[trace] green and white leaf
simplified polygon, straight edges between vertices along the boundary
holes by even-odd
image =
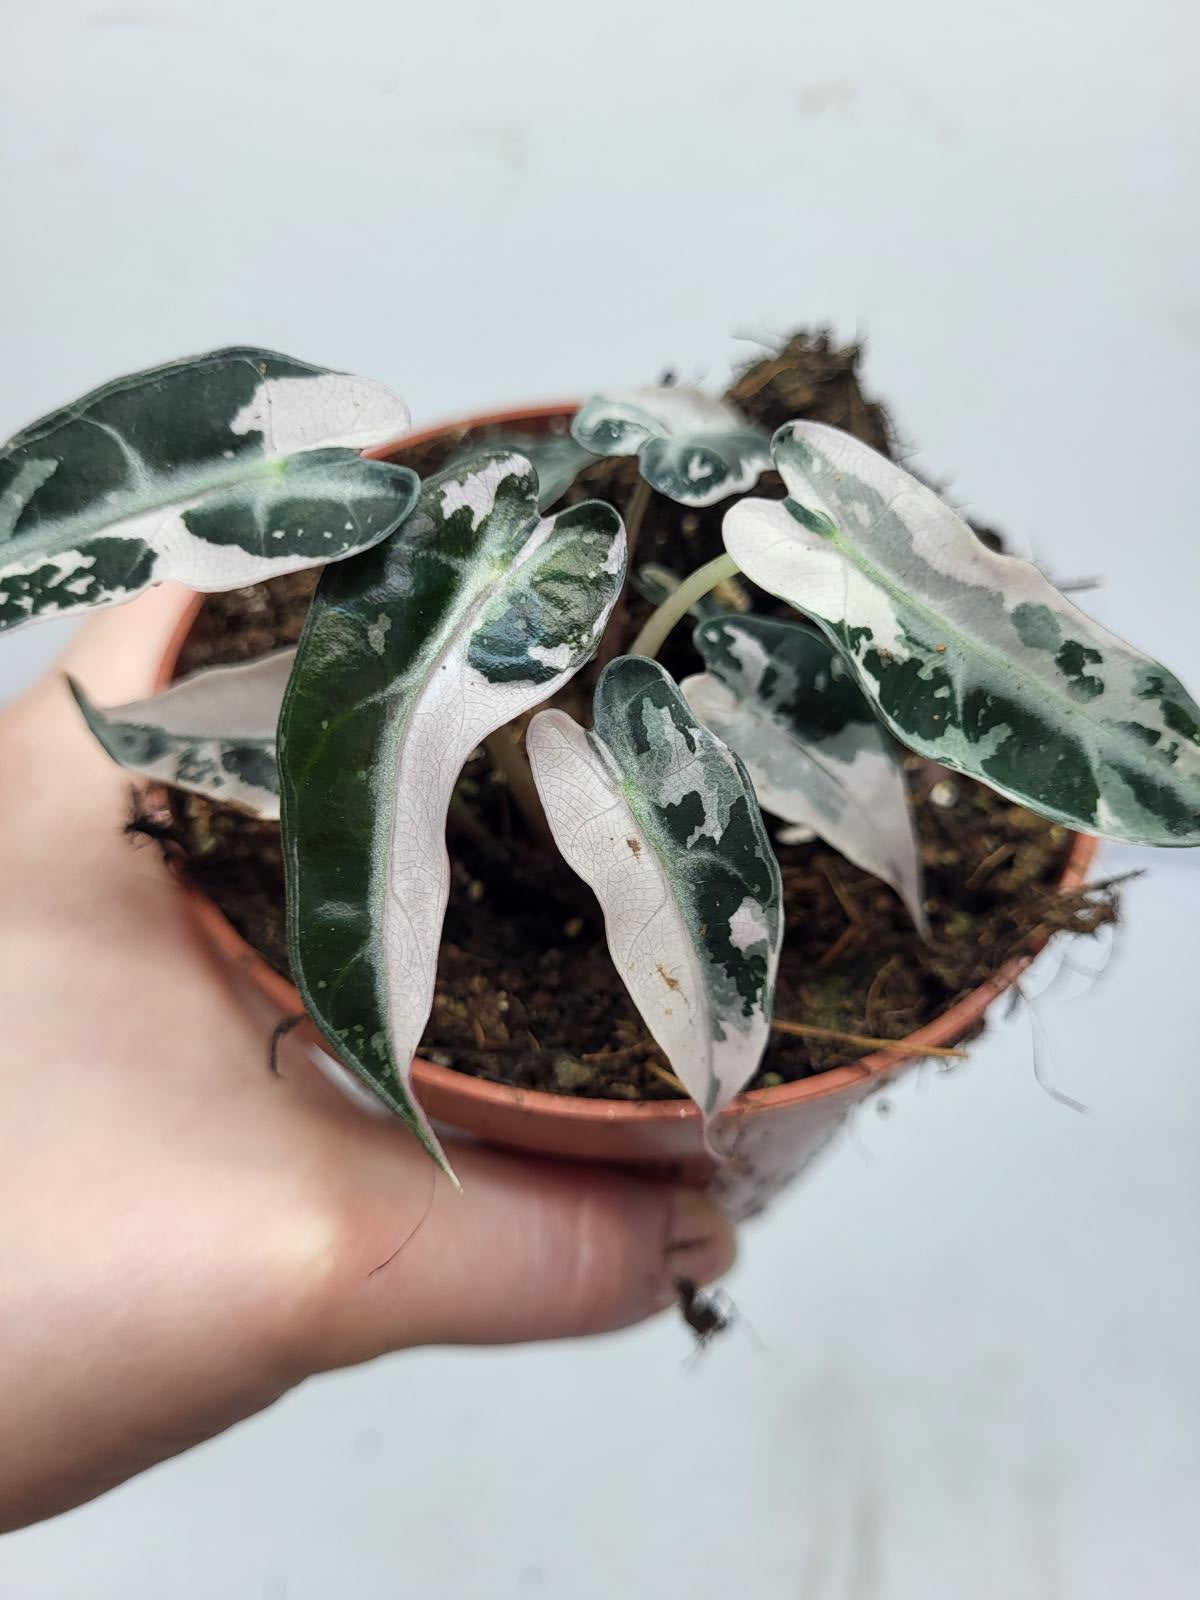
[[[412,508],[419,480],[407,467],[361,459],[360,450],[384,443],[408,427],[408,410],[392,392],[375,383],[253,348],[235,348],[175,362],[115,380],[24,429],[0,449],[0,631],[60,614],[119,603],[168,578],[202,591],[230,589],[341,558],[385,538]]]
[[[922,869],[905,779],[891,740],[833,648],[823,638],[798,623],[749,616],[714,618],[695,628],[694,641],[709,670],[685,679],[679,686],[696,716],[743,759],[764,811],[812,831],[862,869],[892,885],[920,930],[927,931],[922,904]]]
[[[780,875],[747,774],[739,760],[695,718],[674,682],[656,662],[643,657],[621,657],[605,668],[596,690],[592,733],[557,708],[538,712],[526,737],[531,765],[556,842],[569,865],[594,890],[604,913],[610,953],[646,1026],[699,1106],[710,1119],[751,1080],[766,1046],[782,932]]]
[[[296,651],[284,650],[248,662],[215,667],[189,675],[153,697],[104,710],[93,705],[77,682],[67,681],[90,730],[116,763],[138,776],[191,792],[270,821],[279,817],[279,789],[276,762],[276,725]]]
[[[789,493],[785,501],[743,500],[729,510],[723,523],[728,552],[750,579],[812,617],[842,652],[865,693],[901,742],[1070,827],[1139,844],[1200,845],[1200,708],[1171,673],[1091,620],[1060,594],[1032,564],[988,550],[932,491],[857,440],[823,424],[792,422],[777,432],[772,448]]]
[[[579,444],[596,456],[637,455],[642,476],[657,491],[682,504],[700,508],[752,488],[771,463],[769,437],[729,403],[688,386],[654,386],[600,392],[588,400],[572,420],[572,434]]]
[[[488,439],[484,448],[493,451],[501,450],[523,456],[533,466],[538,478],[538,506],[544,512],[552,508],[563,496],[582,470],[595,459],[592,453],[577,443],[570,433],[544,433],[535,435],[515,432],[499,434]],[[480,446],[472,446],[453,457],[447,465],[457,465],[478,454]]]
[[[554,694],[593,654],[625,576],[625,539],[620,517],[610,506],[588,501],[544,520],[538,516],[536,475],[524,457],[484,452],[427,480],[401,536],[323,573],[301,641],[278,728],[291,967],[308,1009],[345,1061],[441,1158],[439,1146],[410,1090],[410,1065],[429,1016],[449,885],[444,819],[460,769],[472,750],[489,734]]]

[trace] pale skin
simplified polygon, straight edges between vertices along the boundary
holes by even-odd
[[[65,1510],[262,1409],[309,1375],[418,1345],[492,1343],[573,1336],[623,1327],[671,1303],[676,1277],[707,1283],[729,1267],[735,1249],[730,1225],[699,1194],[612,1172],[562,1166],[467,1147],[452,1152],[465,1192],[457,1196],[402,1127],[353,1107],[292,1050],[278,1079],[268,1071],[268,1022],[248,1008],[202,937],[152,845],[123,837],[130,783],[92,742],[55,673],[0,718],[0,1268],[0,1532]],[[101,705],[146,695],[186,597],[169,586],[89,621],[63,663]]]

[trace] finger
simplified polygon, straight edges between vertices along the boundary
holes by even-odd
[[[677,1277],[707,1283],[729,1269],[735,1253],[734,1229],[713,1204],[695,1189],[675,1187],[607,1169],[545,1162],[471,1147],[453,1153],[464,1191],[458,1195],[422,1156],[415,1162],[397,1148],[397,1130],[373,1130],[383,1158],[358,1167],[350,1232],[356,1237],[335,1277],[316,1336],[316,1364],[328,1367],[359,1361],[400,1346],[451,1343],[502,1343],[593,1334],[636,1322],[673,1302]]]
[[[92,803],[113,803],[128,790],[128,780],[90,734],[63,677],[69,673],[100,706],[107,707],[152,694],[163,658],[193,598],[189,590],[167,583],[128,604],[103,610],[87,620],[71,640],[55,668],[4,713],[5,768],[18,771],[57,801],[70,806],[81,793]]]
[[[100,705],[114,705],[153,693],[163,657],[194,596],[191,591],[175,583],[164,583],[127,604],[102,610],[91,616],[70,641],[60,661],[58,670],[74,676]]]

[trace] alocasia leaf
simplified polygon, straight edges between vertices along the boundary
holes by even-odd
[[[386,442],[408,427],[408,413],[402,402],[383,386],[258,349],[235,348],[175,362],[116,380],[22,430],[0,449],[0,630],[76,610],[119,603],[168,578],[202,591],[230,589],[333,560],[372,545],[396,527],[414,503],[418,479],[408,468],[360,458],[360,450]]]
[[[504,433],[488,439],[485,447],[489,450],[502,450],[521,455],[530,462],[536,472],[539,486],[538,499],[539,508],[544,512],[552,508],[562,497],[585,466],[595,459],[591,452],[579,445],[570,434],[544,433],[540,434]],[[456,465],[478,453],[478,447],[473,447],[454,456],[447,465]]]
[[[863,690],[901,742],[1070,827],[1137,843],[1180,846],[1200,844],[1200,708],[1168,670],[1100,627],[1061,595],[1034,565],[987,550],[958,515],[909,474],[853,438],[823,424],[792,422],[777,432],[772,449],[789,494],[785,501],[742,500],[725,515],[728,552],[750,579],[812,617],[845,656]]]
[[[430,1011],[450,876],[444,834],[447,809],[463,762],[486,736],[555,693],[591,657],[625,576],[625,541],[620,517],[607,505],[588,501],[547,519],[538,518],[536,474],[520,455],[485,453],[428,479],[400,536],[323,574],[301,639],[278,730],[291,964],[307,1007],[341,1057],[441,1158],[436,1140],[409,1090],[411,1063]]]
[[[526,746],[556,843],[569,865],[593,889],[603,910],[611,956],[649,1030],[689,1092],[710,1119],[752,1078],[767,1042],[782,928],[780,874],[749,779],[739,759],[697,721],[673,681],[657,663],[644,657],[620,657],[605,668],[596,690],[591,734],[557,708],[541,711],[531,720]]]
[[[597,456],[637,455],[643,478],[657,491],[682,504],[699,508],[752,488],[771,461],[768,436],[728,403],[688,386],[659,386],[604,391],[588,399],[572,421],[572,434],[578,443]]]
[[[709,670],[685,679],[679,686],[696,716],[743,759],[765,812],[810,829],[850,860],[896,888],[918,928],[924,930],[921,866],[905,780],[890,739],[830,643],[800,624],[752,616],[724,617],[701,622],[693,639]]]
[[[67,681],[91,732],[117,763],[133,773],[244,810],[260,818],[273,819],[279,816],[279,789],[276,765],[276,724],[296,651],[286,649],[252,661],[210,668],[190,675],[153,697],[105,710],[95,707],[74,680]]]

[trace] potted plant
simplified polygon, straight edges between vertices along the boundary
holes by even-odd
[[[672,382],[412,435],[401,403],[381,386],[254,349],[223,350],[116,381],[22,431],[0,458],[0,629],[124,599],[169,576],[200,592],[151,700],[102,709],[73,689],[90,727],[118,762],[156,786],[151,825],[189,883],[201,919],[281,1007],[311,1020],[327,1047],[450,1169],[433,1120],[535,1151],[666,1165],[717,1182],[738,1215],[760,1206],[888,1071],[956,1045],[1053,930],[1091,930],[1112,916],[1111,895],[1082,888],[1095,834],[1163,847],[1200,844],[1200,710],[1169,671],[1090,621],[1033,566],[1005,554],[897,462],[887,415],[857,388],[857,353],[799,336],[717,398]]]

